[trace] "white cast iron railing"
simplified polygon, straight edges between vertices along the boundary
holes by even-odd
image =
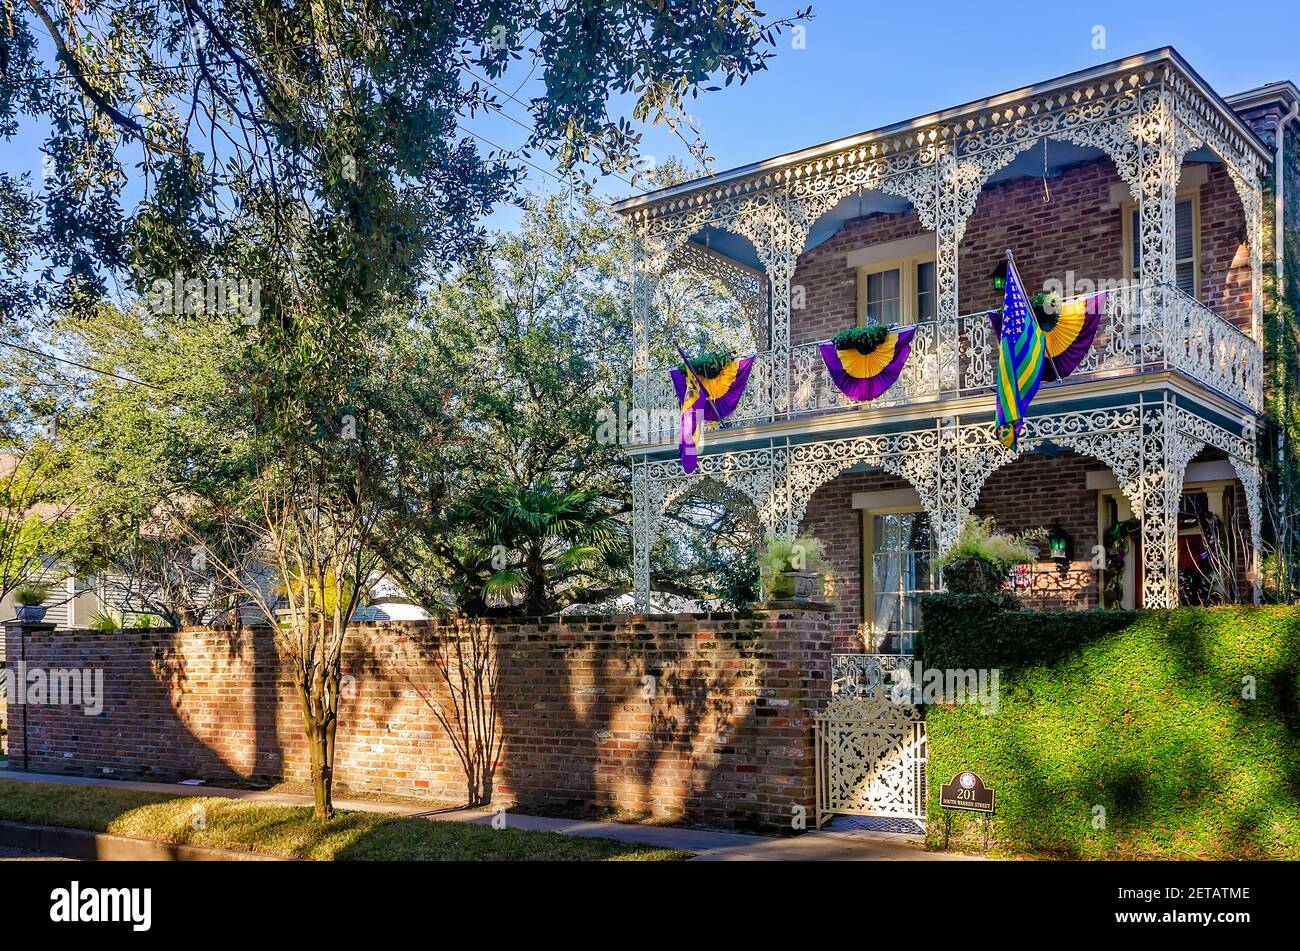
[[[1262,407],[1263,358],[1260,346],[1237,327],[1173,285],[1132,286],[1108,292],[1101,325],[1087,356],[1065,384],[1131,373],[1175,370],[1256,411]],[[957,349],[956,386],[942,387],[939,363],[941,333],[953,333],[953,325],[931,320],[919,322],[908,361],[896,384],[871,404],[859,404],[845,397],[830,380],[815,342],[790,348],[789,412],[775,412],[785,394],[773,375],[774,357],[768,351],[757,353],[746,392],[737,410],[718,429],[751,426],[780,419],[809,417],[863,407],[882,408],[992,390],[997,364],[997,343],[985,311],[961,316],[955,322]],[[676,440],[678,405],[666,367],[652,370],[646,383],[647,406],[634,408],[661,425],[635,442],[656,442]]]

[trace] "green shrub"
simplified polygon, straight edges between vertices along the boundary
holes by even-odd
[[[111,607],[102,607],[94,612],[89,621],[89,628],[96,631],[107,632],[120,630],[125,627],[124,615],[119,611]]]
[[[42,583],[27,583],[17,588],[14,593],[14,599],[17,604],[25,606],[35,606],[43,604],[50,592],[52,586]]]
[[[943,669],[1013,667],[1042,663],[1053,663],[1096,638],[1129,625],[1135,619],[1135,612],[1108,610],[1057,612],[1022,611],[1009,591],[998,594],[939,593],[921,597],[922,623],[916,652],[925,666]]]
[[[951,591],[970,594],[995,592],[1000,589],[1013,566],[1030,562],[1033,556],[1025,541],[1028,535],[1014,536],[998,532],[993,519],[970,516],[965,520],[954,543],[936,563],[941,570],[945,585]]]
[[[988,715],[975,705],[927,707],[930,842],[942,841],[945,812],[938,807],[939,786],[966,768],[979,774],[996,792],[997,812],[991,822],[994,849],[1078,858],[1300,858],[1300,610],[1289,608],[1186,608],[1170,611],[1045,613],[1003,610],[991,600],[949,595],[927,598],[923,604],[922,653],[927,666],[1001,668],[997,711]],[[955,845],[980,845],[980,820],[956,812],[952,821]]]

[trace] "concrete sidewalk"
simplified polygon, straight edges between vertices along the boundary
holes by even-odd
[[[599,837],[695,852],[694,861],[775,860],[912,860],[967,861],[981,858],[924,851],[921,836],[867,831],[820,831],[782,838],[698,829],[564,819],[506,813],[508,827],[570,835]],[[299,794],[176,784],[127,781],[33,773],[7,769],[0,771],[0,779],[79,786],[97,786],[181,796],[207,796],[288,805],[311,806],[312,797]],[[335,798],[336,809],[489,825],[494,814],[480,809],[437,808],[407,803]]]

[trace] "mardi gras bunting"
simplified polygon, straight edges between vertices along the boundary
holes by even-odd
[[[887,390],[898,378],[909,356],[911,343],[916,327],[890,328],[882,341],[865,353],[852,346],[838,347],[834,341],[823,343],[819,348],[830,377],[840,391],[853,400],[860,401],[874,400]]]
[[[751,356],[728,362],[716,376],[706,378],[689,366],[673,368],[670,373],[681,408],[681,427],[679,441],[679,457],[684,473],[694,472],[703,442],[704,421],[721,421],[735,410],[744,394],[754,358]]]

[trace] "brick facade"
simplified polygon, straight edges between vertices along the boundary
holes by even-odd
[[[1001,301],[987,278],[1009,247],[1015,252],[1020,273],[1032,288],[1041,288],[1050,278],[1064,282],[1070,270],[1076,280],[1117,282],[1125,278],[1122,207],[1114,194],[1129,195],[1109,159],[1101,158],[1071,165],[1050,176],[1051,202],[1044,204],[1041,178],[1020,178],[984,186],[959,249],[959,312],[966,315],[999,306]],[[897,214],[873,214],[847,222],[835,235],[800,257],[792,284],[803,289],[804,306],[791,312],[791,342],[793,346],[826,339],[857,320],[857,278],[845,257],[851,251],[927,233],[913,210]],[[1201,300],[1242,328],[1249,328],[1251,316],[1249,256],[1243,208],[1224,166],[1214,162],[1205,166],[1205,183],[1199,187]],[[1183,174],[1188,177],[1191,164],[1184,164]]]
[[[1044,560],[1031,573],[1031,587],[1020,594],[1025,607],[1045,610],[1096,607],[1100,601],[1098,581],[1090,563],[1097,540],[1097,492],[1086,487],[1086,472],[1105,469],[1103,463],[1066,451],[1054,457],[1030,453],[995,472],[986,483],[974,513],[981,517],[992,516],[1001,529],[1015,533],[1037,528],[1049,529],[1056,519],[1074,540],[1074,561],[1065,576]],[[829,616],[835,652],[859,652],[863,651],[863,512],[852,508],[852,495],[857,492],[885,492],[908,488],[908,483],[897,477],[877,471],[845,473],[820,488],[811,499],[799,531],[824,541],[832,584],[828,596],[833,608]]]
[[[736,828],[790,832],[796,806],[812,811],[815,794],[811,715],[829,699],[830,628],[820,611],[772,608],[748,614],[605,617],[493,621],[490,629],[498,650],[502,751],[493,800],[583,810],[601,808]],[[271,782],[306,779],[306,753],[297,701],[283,674],[269,630],[124,632],[29,632],[23,645],[29,668],[103,667],[105,687],[104,713],[92,717],[68,706],[9,706],[10,763],[39,771],[167,780],[195,777],[217,782]],[[467,795],[461,765],[433,710],[446,700],[446,686],[429,658],[441,640],[464,634],[455,622],[392,622],[361,627],[350,637],[346,666],[356,692],[343,701],[336,751],[336,788],[462,802]]]
[[[1028,574],[1028,586],[1017,592],[1024,607],[1039,610],[1076,610],[1101,606],[1100,580],[1093,564],[1096,546],[1100,545],[1098,491],[1087,487],[1088,472],[1109,471],[1105,463],[1067,450],[1054,454],[1028,453],[989,475],[972,514],[993,519],[1000,530],[1015,534],[1060,526],[1073,540],[1073,556],[1068,570],[1062,574],[1045,554]],[[829,617],[835,652],[863,651],[863,512],[852,508],[852,495],[857,492],[884,492],[907,488],[905,480],[879,471],[844,473],[818,489],[811,499],[799,533],[819,537],[825,544],[831,582],[828,598],[833,604]],[[1238,596],[1248,601],[1251,589],[1246,552],[1249,537],[1245,494],[1239,483],[1234,487],[1230,526],[1236,557]],[[1204,462],[1225,458],[1218,450],[1205,449],[1193,461]]]

